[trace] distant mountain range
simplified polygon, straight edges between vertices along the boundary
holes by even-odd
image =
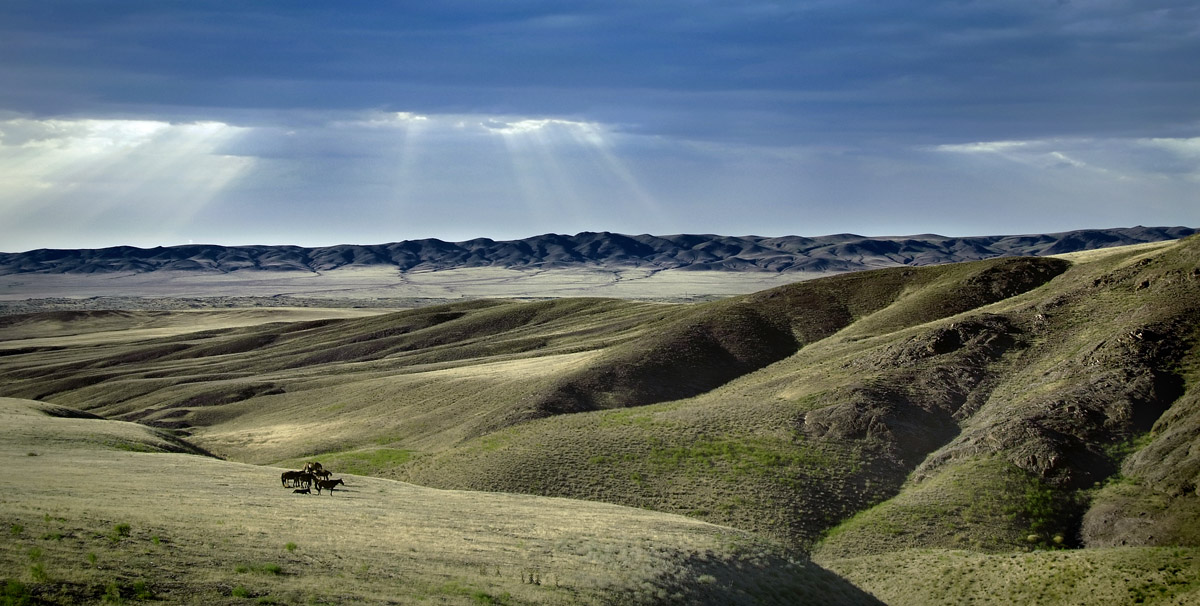
[[[814,237],[788,236],[778,237],[699,235],[627,235],[605,232],[585,232],[574,235],[547,234],[519,240],[499,241],[483,238],[460,242],[423,239],[376,245],[342,245],[325,247],[185,245],[147,249],[126,246],[97,249],[42,249],[19,253],[0,253],[0,275],[177,271],[225,273],[246,270],[321,272],[356,266],[391,266],[400,271],[487,267],[522,269],[589,266],[661,269],[833,273],[902,265],[919,266],[978,260],[1006,256],[1043,256],[1115,246],[1176,239],[1198,232],[1194,227],[1140,227],[1095,229],[1045,234],[967,237],[949,237],[932,234],[898,237],[865,237],[851,233]]]

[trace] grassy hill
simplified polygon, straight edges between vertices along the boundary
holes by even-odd
[[[812,563],[788,561],[776,547],[745,532],[660,513],[581,501],[429,489],[387,480],[345,475],[346,485],[332,495],[297,495],[278,485],[280,469],[222,461],[180,448],[179,441],[138,424],[103,420],[59,406],[0,398],[0,457],[12,472],[0,478],[2,532],[0,562],[5,604],[150,603],[194,604],[375,603],[497,604],[656,603],[871,603],[872,598]]]
[[[275,323],[88,344],[46,342],[0,355],[0,395],[40,400],[166,430],[232,461],[290,466],[315,456],[332,469],[442,488],[566,497],[680,514],[771,538],[893,603],[922,603],[921,592],[961,598],[1028,601],[1015,587],[1001,592],[1003,574],[1026,580],[1021,590],[1047,583],[1042,601],[1068,603],[1183,603],[1196,597],[1200,459],[1193,446],[1200,431],[1196,345],[1200,321],[1200,238],[1170,243],[1093,252],[1060,258],[1017,258],[846,274],[703,304],[683,305],[582,298],[541,302],[473,301],[368,317]]]

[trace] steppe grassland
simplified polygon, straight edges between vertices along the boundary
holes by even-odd
[[[610,297],[677,300],[699,297],[745,294],[827,274],[804,273],[649,270],[634,268],[583,268],[515,269],[491,267],[399,272],[393,267],[352,267],[317,273],[243,270],[224,274],[192,272],[162,271],[137,274],[28,274],[0,277],[0,301],[64,297],[127,296],[133,292],[145,297],[269,296],[284,295],[334,299],[346,297],[458,299],[487,298]]]
[[[119,331],[104,331],[114,339],[93,346],[38,350],[6,359],[27,369],[39,365],[51,370],[70,365],[112,377],[96,389],[82,389],[66,403],[112,417],[218,393],[238,394],[247,385],[276,385],[287,397],[235,395],[237,402],[215,407],[200,402],[194,409],[195,425],[214,426],[231,423],[252,433],[248,439],[227,428],[213,427],[221,442],[208,445],[215,453],[242,456],[249,462],[267,462],[346,448],[349,437],[385,445],[391,435],[412,438],[404,447],[435,451],[473,431],[472,420],[511,407],[533,389],[574,367],[616,340],[629,339],[649,329],[644,321],[669,315],[672,306],[591,299],[529,304],[490,302],[462,304],[464,309],[479,311],[478,317],[445,347],[433,342],[382,360],[340,362],[335,359],[314,368],[279,368],[278,359],[307,349],[317,356],[336,348],[304,336],[246,361],[218,355],[159,362],[160,351],[186,343],[224,342],[258,338],[253,326],[216,336],[209,330],[156,341],[121,338]],[[509,321],[508,310],[542,310],[548,314],[529,327],[506,327],[501,335],[487,334],[490,326]],[[42,334],[82,333],[93,319],[86,317],[65,326],[41,326]],[[189,319],[205,319],[211,315],[172,312],[160,314],[184,326]],[[394,330],[391,319],[381,317],[376,328],[360,325],[355,330]],[[266,447],[266,452],[250,454],[241,451],[251,443]],[[342,335],[335,329],[322,333],[335,340]],[[266,327],[263,334],[275,335],[279,329]],[[145,321],[134,313],[127,323]],[[235,313],[262,314],[261,309]]]
[[[459,463],[469,463],[476,454],[484,461],[501,453],[495,449],[519,447],[531,456],[513,458],[519,469],[541,471],[568,468],[570,472],[597,471],[602,473],[590,478],[584,475],[573,480],[608,479],[604,474],[616,469],[624,474],[613,478],[612,494],[624,499],[634,496],[648,495],[647,506],[669,505],[672,510],[692,511],[681,507],[696,507],[696,490],[685,491],[683,499],[679,499],[668,484],[664,491],[656,478],[647,474],[635,478],[632,473],[650,471],[679,471],[678,477],[687,482],[696,482],[691,471],[692,463],[708,468],[715,463],[719,476],[729,471],[749,471],[741,475],[728,475],[742,495],[748,493],[745,482],[757,480],[757,469],[737,466],[732,455],[744,453],[717,448],[735,440],[743,446],[757,444],[740,434],[701,435],[706,428],[726,433],[732,428],[770,437],[804,411],[818,405],[823,391],[847,384],[856,376],[858,367],[852,364],[860,354],[874,347],[899,343],[910,336],[953,323],[957,317],[951,316],[929,325],[911,325],[928,309],[921,303],[920,290],[915,290],[897,300],[896,305],[871,317],[871,322],[854,324],[832,337],[810,345],[794,356],[699,397],[630,411],[605,411],[569,416],[569,420],[537,422],[470,441],[463,445],[471,456],[460,459]],[[1074,357],[1097,340],[1108,337],[1116,325],[1099,320],[1095,312],[1103,312],[1110,303],[1138,303],[1146,293],[1130,289],[1096,298],[1091,309],[1081,304],[1070,316],[1038,305],[1044,293],[1016,297],[972,312],[1015,312],[1018,321],[1033,321],[1036,314],[1045,311],[1056,322],[1071,326],[1073,337],[1046,343],[1039,363],[1056,364],[1055,360]],[[1131,603],[1145,587],[1153,588],[1164,583],[1155,580],[1165,570],[1172,570],[1182,561],[1194,562],[1193,552],[1185,550],[1175,555],[1165,551],[1148,551],[1143,553],[1163,555],[1165,561],[1138,556],[1136,551],[1113,552],[1134,555],[1117,557],[1123,583],[1104,602],[1120,603],[1119,595],[1129,595]],[[1063,291],[1091,282],[1098,275],[1138,263],[1143,252],[1114,251],[1077,265],[1055,280],[1054,287]],[[379,377],[440,372],[481,363],[495,363],[496,357],[445,359],[403,369],[388,362],[358,362],[328,367],[340,371],[369,368]],[[388,442],[386,434],[371,434],[369,439],[382,448],[370,447],[360,453],[337,451],[347,461],[361,459],[381,470],[386,468],[389,460],[418,470],[423,461],[408,458],[402,442]],[[913,579],[911,583],[960,598],[957,603],[979,596],[964,589],[972,583],[966,570],[974,570],[977,562],[989,562],[984,555],[974,553],[967,561],[971,568],[963,568],[961,588],[939,586],[941,577],[959,574],[953,570],[932,566],[911,566],[906,569],[910,576],[927,569],[933,577]],[[625,447],[633,443],[645,446],[638,452],[649,456],[634,458],[646,466],[639,470],[615,455],[628,454],[619,448],[595,447],[594,452],[605,453],[593,461],[585,452],[578,455],[585,460],[568,464],[556,453],[580,451],[575,438],[591,439],[606,435],[612,438],[611,445]],[[882,575],[853,577],[880,594],[905,583],[903,576],[894,578]],[[489,400],[475,388],[492,382],[470,383],[461,374],[455,379],[461,388],[450,389],[448,399],[468,395],[477,402]],[[298,373],[293,380],[311,381],[314,387],[327,380],[325,387],[334,389],[349,376],[334,372],[325,378]],[[1170,591],[1181,591],[1190,586],[1190,563],[1166,585]],[[685,443],[699,436],[707,440],[704,448],[680,449],[660,441],[665,436]],[[338,411],[347,410],[352,404],[328,399],[315,399],[310,402],[313,406],[338,407],[327,411],[332,419]],[[550,348],[554,355],[569,355],[570,341],[578,341],[569,330],[562,332],[562,340]],[[1079,559],[1078,573],[1109,575],[1110,568],[1092,566],[1091,560]],[[942,552],[908,550],[902,553],[911,558],[938,558]],[[503,354],[504,362],[513,362],[532,353],[515,348]],[[514,383],[511,391],[493,392],[496,401],[508,399],[524,389]],[[925,506],[931,493],[907,495],[914,505]],[[337,393],[355,396],[357,386],[348,382],[340,391],[329,391],[326,395]],[[827,563],[839,570],[854,568],[849,560]],[[1152,305],[1122,320],[1136,323]],[[1022,392],[1031,381],[1014,381],[1014,393]],[[294,417],[312,414],[312,405],[295,411]],[[295,434],[304,437],[320,434],[310,427]],[[1097,582],[1093,579],[1076,581],[1075,586],[1086,587]],[[987,480],[979,474],[992,472],[976,469],[971,479]],[[606,346],[602,338],[590,341],[597,349]],[[1163,603],[1171,603],[1174,594],[1164,591]],[[432,382],[428,397],[437,398],[438,391]],[[871,568],[872,564],[861,564],[857,569],[860,573]],[[378,401],[383,403],[389,394],[380,391]],[[1030,373],[1041,373],[1047,369],[1031,367]],[[268,396],[261,396],[256,404],[266,404]],[[885,563],[890,554],[875,554]],[[948,524],[933,530],[941,532],[950,529]],[[991,593],[1005,595],[999,588],[992,588]],[[492,380],[504,373],[488,373]],[[790,435],[773,435],[781,439],[791,439]],[[345,445],[351,448],[362,447],[361,443]],[[955,269],[947,269],[943,275],[951,275]],[[430,403],[424,405],[433,411],[437,408]],[[686,428],[692,433],[684,435],[680,431]],[[904,505],[904,499],[898,499],[896,505]],[[784,450],[770,445],[776,453]],[[1163,305],[1147,298],[1148,303]],[[997,604],[1007,599],[995,598]],[[820,358],[827,360],[814,366]],[[756,440],[765,436],[751,435]],[[916,597],[910,603],[921,602]]]
[[[119,312],[83,321],[65,321],[48,318],[15,326],[6,326],[0,344],[0,350],[30,347],[62,347],[119,343],[173,336],[202,331],[244,327],[275,322],[301,322],[328,319],[360,318],[395,311],[390,309],[369,309],[275,307],[219,310],[182,310],[165,312]]]
[[[529,385],[545,382],[584,364],[598,354],[594,350],[497,362],[483,362],[398,373],[382,373],[366,378],[361,374],[339,378],[317,377],[306,385],[296,385],[286,397],[264,396],[242,404],[223,407],[220,413],[224,421],[196,431],[195,438],[223,456],[252,463],[275,463],[282,459],[311,458],[362,446],[366,436],[373,445],[387,445],[402,439],[404,449],[425,452],[438,451],[470,437],[476,424],[511,406],[511,398],[519,398],[529,390]],[[212,415],[206,415],[205,420],[217,421]]]
[[[958,533],[956,529],[977,526],[967,518],[997,505],[1021,518],[1020,489],[1007,496],[1007,505],[997,498],[992,478],[1007,465],[974,461],[951,466],[940,478],[911,483],[896,498],[860,514],[832,532],[813,554],[814,560],[892,604],[1009,604],[1013,603],[1194,604],[1200,601],[1200,551],[1193,547],[1125,547],[995,554],[994,550],[1004,542],[988,544],[988,532]],[[1070,299],[1039,297],[1033,292],[998,303],[990,310],[1033,316],[1031,324],[1053,324],[1054,339],[1040,339],[1014,363],[1018,369],[1011,380],[999,385],[992,398],[1009,404],[1003,410],[973,416],[966,429],[996,421],[998,414],[1010,415],[1056,389],[1073,368],[1117,340],[1168,317],[1172,306],[1189,303],[1156,297],[1153,291],[1195,271],[1195,258],[1157,257],[1173,244],[1157,244],[1069,255],[1075,265],[1056,280],[1059,293],[1078,293]],[[1151,501],[1161,497],[1135,479],[1116,477],[1089,495],[1093,503],[1101,502],[1111,490],[1130,490]],[[1107,448],[1135,452],[1155,435],[1147,434]],[[1096,288],[1108,280],[1137,274],[1138,278],[1123,289]],[[1186,365],[1178,371],[1188,386],[1200,381],[1200,369]],[[927,549],[935,545],[953,547],[957,544],[994,553]],[[906,536],[896,530],[923,527],[927,536]],[[1141,512],[1147,522],[1163,513],[1148,507]],[[1188,406],[1187,396],[1174,403],[1181,411]],[[1176,428],[1167,423],[1152,434]],[[920,542],[925,549],[904,548]]]
[[[277,485],[279,469],[226,462],[196,455],[160,452],[167,445],[153,431],[132,423],[46,417],[44,404],[0,398],[0,459],[11,472],[0,478],[0,521],[7,536],[0,549],[0,568],[13,591],[39,592],[39,598],[61,603],[123,597],[152,598],[177,603],[244,603],[242,598],[257,597],[260,603],[292,602],[329,603],[427,600],[433,603],[528,603],[663,602],[710,590],[732,601],[748,588],[790,599],[800,598],[819,583],[826,599],[849,600],[828,590],[834,577],[812,566],[786,564],[772,547],[749,534],[676,516],[593,503],[527,496],[436,490],[385,480],[352,476],[334,495],[300,496]]]
[[[1083,251],[1061,254],[1052,256],[1070,261],[1074,263],[1084,263],[1110,256],[1114,253],[1127,254],[1125,253],[1152,254],[1162,249],[1175,245],[1179,241],[1173,240],[1157,242],[1150,242],[1110,248],[1099,248]]]
[[[1015,604],[1101,604],[1108,606],[1151,604],[1166,606],[1188,606],[1200,603],[1200,549],[1192,547],[1129,547],[1117,548],[993,554],[958,550],[911,549],[828,562],[818,561],[892,606],[958,606],[967,603],[988,606],[1008,606]]]
[[[404,449],[435,452],[486,431],[492,420],[521,405],[524,398],[598,356],[615,340],[625,340],[651,329],[643,321],[670,313],[670,307],[656,304],[600,303],[592,315],[580,313],[492,336],[471,337],[464,347],[487,348],[483,353],[456,354],[440,359],[437,346],[411,353],[431,361],[408,362],[401,356],[381,360],[326,365],[315,372],[305,368],[256,374],[254,379],[286,385],[287,395],[258,397],[234,404],[192,413],[200,426],[194,437],[219,454],[250,462],[264,463],[361,447],[365,444],[385,445],[402,440]],[[555,307],[587,306],[592,304],[565,301]],[[178,387],[181,394],[195,387],[184,383]],[[538,346],[530,351],[525,340],[533,340]],[[136,408],[138,399],[121,405]]]

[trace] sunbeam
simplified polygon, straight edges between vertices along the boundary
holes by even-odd
[[[509,161],[527,207],[538,216],[555,216],[574,225],[611,224],[620,213],[636,213],[658,224],[666,224],[665,215],[657,201],[647,191],[614,150],[613,135],[601,124],[559,119],[534,119],[508,120],[493,118],[479,123],[490,133],[502,137],[509,153]]]
[[[61,234],[84,234],[94,226],[109,226],[130,222],[136,223],[143,237],[177,239],[176,231],[182,228],[215,197],[255,162],[252,158],[220,154],[221,146],[239,134],[242,129],[218,122],[175,123],[127,120],[36,120],[20,119],[0,122],[0,187],[6,193],[0,211],[6,222],[33,230],[52,230]]]
[[[521,189],[522,199],[533,217],[559,216],[560,220],[575,223],[586,220],[584,212],[588,205],[581,195],[581,187],[569,168],[560,159],[560,155],[574,151],[563,147],[565,141],[560,131],[562,121],[548,120],[523,120],[511,123],[483,122],[483,126],[491,132],[501,136],[507,150],[514,178]]]

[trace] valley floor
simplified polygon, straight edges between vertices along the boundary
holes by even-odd
[[[244,270],[228,273],[161,271],[137,274],[20,274],[0,276],[0,303],[30,299],[140,296],[145,297],[305,297],[328,300],[413,299],[459,300],[465,298],[502,298],[615,297],[631,299],[686,300],[748,293],[828,274],[716,271],[648,270],[633,268],[565,268],[538,270],[483,268],[399,272],[393,268],[359,267],[316,273]]]

